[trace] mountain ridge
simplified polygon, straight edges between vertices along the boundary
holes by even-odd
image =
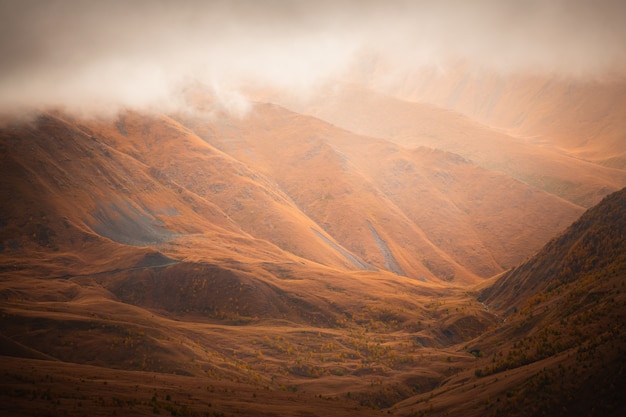
[[[280,93],[266,92],[259,95],[302,113],[310,114],[360,134],[383,138],[407,147],[426,146],[447,150],[458,154],[484,168],[503,172],[519,180],[584,207],[595,205],[605,195],[626,186],[626,176],[623,169],[605,167],[581,159],[572,154],[558,152],[550,146],[550,139],[539,135],[535,142],[493,127],[438,102],[418,101],[407,98],[399,98],[354,84],[329,87],[307,100],[299,100]],[[570,172],[580,172],[575,178],[571,178]],[[523,112],[525,107],[521,106],[519,111]]]
[[[354,230],[367,230],[367,224],[364,220],[345,230],[345,226],[354,222],[358,217],[333,219],[344,202],[349,205],[343,210],[357,213],[365,210],[357,208],[359,204],[372,204],[368,201],[354,203],[350,201],[370,194],[372,199],[391,206],[383,211],[389,213],[398,212],[408,223],[407,229],[424,227],[430,221],[424,219],[419,222],[416,215],[406,215],[411,206],[420,207],[419,201],[403,202],[397,198],[390,198],[391,187],[398,187],[397,195],[404,188],[404,196],[414,193],[415,183],[433,183],[422,187],[427,196],[440,194],[439,200],[434,199],[427,203],[435,209],[444,204],[454,206],[438,188],[446,189],[447,185],[433,182],[429,177],[433,166],[448,158],[455,160],[454,156],[437,153],[428,157],[428,152],[421,152],[399,146],[381,139],[357,136],[315,119],[308,119],[296,113],[290,115],[279,107],[258,104],[250,117],[238,122],[224,115],[222,119],[224,127],[211,128],[210,133],[223,129],[229,141],[223,141],[218,137],[210,138],[217,146],[225,150],[232,149],[233,155],[252,166],[256,166],[278,179],[282,186],[298,205],[335,236],[341,242],[362,257],[357,246],[369,241],[375,247],[372,236],[363,235],[355,242]],[[555,221],[565,228],[568,218],[572,220],[582,211],[569,203],[554,201],[550,204],[562,207],[563,212],[558,215],[548,210],[549,216],[555,215],[542,226],[542,230],[556,227],[548,222]],[[322,169],[326,163],[334,164],[340,172],[347,172],[346,183],[336,174],[332,182]],[[302,150],[285,135],[285,131],[289,136],[306,135],[298,141],[307,143],[308,150]],[[389,217],[377,208],[370,206],[362,216]],[[399,171],[393,164],[412,166],[417,178],[406,177],[412,173]],[[422,237],[405,238],[416,242],[422,239],[433,241],[433,236],[417,230]],[[480,274],[487,277],[500,270],[494,264]],[[471,227],[473,219],[458,220],[458,227]],[[391,159],[373,162],[368,160],[368,154]],[[452,182],[463,183],[465,177],[459,174],[451,177]],[[265,149],[277,149],[264,155],[260,143],[271,144]],[[531,200],[546,199],[547,195],[542,196],[534,192]],[[495,182],[508,180],[493,173]],[[460,211],[451,215],[451,219],[466,214]],[[233,136],[241,138],[235,147],[232,141]],[[391,178],[390,184],[381,183],[381,178]],[[434,212],[427,216],[441,218],[441,213]],[[203,127],[196,125],[193,130],[200,132]],[[448,169],[457,169],[453,163],[448,165]],[[300,179],[305,173],[309,175],[306,180]],[[409,270],[415,267],[404,265],[404,269]],[[335,214],[327,210],[335,206]],[[449,270],[442,275],[448,276],[453,272]],[[527,186],[513,185],[519,189]],[[529,232],[529,242],[534,239]],[[487,172],[483,171],[483,177],[488,177]],[[371,170],[380,165],[377,172]],[[413,181],[411,190],[408,180]],[[472,172],[477,174],[481,171],[477,169]],[[396,162],[390,158],[402,159]],[[503,223],[512,224],[509,219]],[[486,234],[482,239],[490,239]],[[381,268],[384,263],[375,265]],[[501,231],[492,231],[497,235]],[[426,249],[417,249],[418,253]]]

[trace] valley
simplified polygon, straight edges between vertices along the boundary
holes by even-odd
[[[625,374],[626,250],[626,172],[617,164],[578,158],[575,150],[560,150],[481,123],[451,109],[387,95],[362,86],[341,86],[303,106],[273,92],[258,93],[247,114],[235,114],[220,107],[209,89],[197,86],[192,95],[193,110],[161,113],[126,110],[112,117],[83,117],[57,109],[43,110],[27,120],[5,119],[0,130],[1,169],[0,182],[0,410],[7,415],[29,415],[336,416],[363,415],[440,416],[622,415]]]

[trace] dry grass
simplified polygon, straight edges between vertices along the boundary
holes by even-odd
[[[313,415],[424,414],[443,415],[468,410],[470,415],[506,413],[523,403],[523,395],[541,399],[541,390],[564,366],[569,378],[565,387],[572,396],[587,386],[573,383],[575,375],[593,376],[596,369],[617,368],[620,344],[592,337],[595,330],[623,335],[621,328],[610,327],[609,310],[623,311],[622,281],[583,279],[580,286],[547,295],[528,289],[529,305],[504,324],[502,314],[478,302],[472,285],[526,257],[581,212],[581,208],[499,173],[485,170],[454,154],[423,148],[408,148],[389,141],[353,134],[321,121],[260,103],[245,120],[217,114],[206,120],[187,115],[147,116],[128,112],[116,120],[76,120],[60,113],[47,113],[32,123],[4,127],[0,132],[2,167],[0,190],[3,194],[0,251],[0,314],[1,408],[10,415]],[[607,170],[582,171],[596,193],[606,192],[623,178],[606,180]],[[430,120],[441,136],[459,140],[467,121],[455,115],[446,131],[438,119]],[[555,332],[571,331],[574,317],[555,327],[551,323],[574,314],[586,323],[579,336],[557,339]],[[564,294],[576,294],[582,306],[591,306],[597,299],[581,297],[586,293],[612,297],[589,310],[575,310]],[[552,154],[523,146],[527,169]],[[574,349],[591,347],[599,354],[584,351],[586,368],[574,366]],[[559,175],[578,164],[554,159]],[[495,140],[502,135],[484,127],[476,129]],[[605,372],[616,387],[621,374]],[[451,115],[445,111],[434,111],[433,119]],[[544,337],[555,346],[552,350],[542,347]],[[542,403],[540,410],[553,410],[554,403]]]

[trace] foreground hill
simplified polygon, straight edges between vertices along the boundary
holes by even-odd
[[[564,233],[547,244],[537,255],[498,278],[492,285],[482,290],[478,299],[500,318],[500,324],[467,345],[477,358],[472,370],[449,379],[440,389],[434,391],[427,404],[420,403],[424,397],[408,400],[399,407],[403,410],[427,410],[429,415],[444,415],[463,409],[465,415],[499,415],[514,416],[549,415],[593,415],[620,416],[626,411],[623,394],[626,389],[626,291],[626,188],[608,196],[597,206],[589,210]]]
[[[496,301],[501,304],[493,306],[498,309],[506,308],[505,314],[510,314],[513,309],[517,310],[538,292],[554,292],[561,287],[591,275],[610,276],[626,268],[626,239],[624,239],[626,227],[626,218],[623,213],[626,208],[626,190],[622,190],[608,196],[597,206],[589,210],[562,234],[548,243],[537,255],[502,275],[494,285],[482,292],[481,300],[491,305]]]

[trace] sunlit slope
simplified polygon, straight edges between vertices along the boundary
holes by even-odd
[[[402,78],[402,83],[391,82],[377,87],[403,99],[429,102],[445,108],[453,109],[485,124],[509,131],[517,136],[526,137],[529,141],[555,147],[575,156],[615,168],[626,169],[626,79],[616,74],[600,77],[566,77],[519,74],[497,74],[492,72],[472,70],[465,64],[444,71],[430,69],[415,72]]]
[[[356,141],[360,138],[310,117],[298,115],[276,106],[259,104],[246,118],[238,120],[224,114],[207,124],[206,120],[185,120],[186,124],[209,142],[271,178],[289,195],[302,211],[312,218],[321,228],[344,247],[371,266],[414,278],[443,279],[455,276],[462,280],[476,278],[453,259],[430,242],[420,229],[396,206],[349,162],[346,157],[332,147],[327,139],[335,135],[346,135]],[[426,258],[435,266],[430,271],[425,264]]]
[[[408,101],[372,91],[357,85],[325,89],[312,103],[305,104],[292,101],[288,104],[298,110],[324,119],[337,125],[361,134],[382,137],[408,147],[427,146],[454,152],[485,168],[503,172],[515,178],[586,208],[597,203],[605,195],[626,185],[626,171],[604,167],[569,156],[550,147],[498,131],[470,119],[457,112],[428,104]],[[604,125],[598,124],[597,128],[602,129]]]
[[[7,263],[15,263],[17,258],[29,256],[29,248],[57,248],[49,254],[57,257],[60,264],[76,262],[92,266],[93,260],[84,259],[83,246],[92,241],[98,241],[93,248],[96,257],[99,245],[118,247],[132,252],[143,251],[140,247],[193,240],[193,246],[203,251],[202,257],[219,258],[238,256],[266,259],[290,258],[274,244],[292,253],[338,268],[362,269],[329,243],[332,239],[325,235],[280,192],[263,178],[201,140],[183,127],[164,117],[128,115],[118,121],[108,120],[104,122],[71,120],[68,116],[47,114],[30,123],[4,129],[5,163],[4,187],[11,200],[2,207],[6,210],[4,242]],[[193,256],[193,252],[177,251],[177,246],[169,244],[169,251],[179,259]],[[32,231],[24,235],[24,227]],[[78,235],[69,237],[69,230]]]
[[[185,120],[193,130],[217,147],[272,177],[306,213],[344,246],[376,267],[415,276],[423,274],[422,264],[438,277],[445,279],[464,279],[463,268],[481,277],[490,276],[522,260],[577,217],[583,211],[580,207],[529,186],[500,173],[487,171],[454,154],[424,148],[416,149],[406,148],[391,142],[353,134],[317,119],[289,112],[277,106],[257,104],[251,114],[239,120],[230,118],[225,114],[210,124],[200,120]]]
[[[346,142],[338,145],[353,156],[353,160],[385,194],[392,201],[417,224],[421,227],[429,238],[463,265],[481,276],[490,276],[518,263],[539,247],[554,233],[564,228],[581,213],[581,209],[577,206],[498,172],[486,170],[455,154],[429,148],[409,149],[383,142],[373,141],[358,147]],[[372,161],[371,155],[378,155],[377,162]]]
[[[160,180],[171,187],[190,191],[196,196],[218,206],[229,219],[253,237],[266,240],[289,252],[328,265],[344,268],[361,269],[365,268],[357,260],[341,248],[297,207],[282,191],[273,180],[243,163],[220,151],[201,139],[192,131],[172,119],[164,117],[152,119],[132,113],[122,116],[114,128],[110,122],[93,127],[116,147],[125,147],[130,142],[134,148],[127,150],[140,156]]]

